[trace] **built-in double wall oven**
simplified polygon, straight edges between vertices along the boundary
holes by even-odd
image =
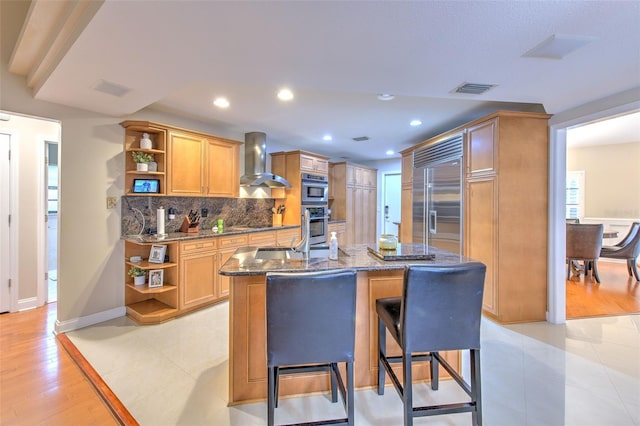
[[[310,222],[309,231],[309,244],[313,245],[316,244],[327,244],[328,224],[327,205],[302,205],[303,213],[305,209],[309,211]]]
[[[309,233],[310,239],[309,244],[326,244],[328,240],[328,177],[323,175],[316,175],[308,173],[303,173],[301,177],[301,199],[303,214],[305,209],[309,211],[310,221]]]

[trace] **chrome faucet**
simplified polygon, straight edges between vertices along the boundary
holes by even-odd
[[[304,209],[303,219],[302,224],[302,239],[293,247],[293,240],[291,249],[295,252],[302,253],[306,257],[309,253],[309,243],[310,235],[309,237],[310,227],[310,214],[308,209]]]

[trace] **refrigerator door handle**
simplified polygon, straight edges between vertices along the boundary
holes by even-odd
[[[432,234],[436,234],[437,232],[437,211],[435,210],[430,210],[429,213],[429,225],[428,223],[429,228],[429,232]]]

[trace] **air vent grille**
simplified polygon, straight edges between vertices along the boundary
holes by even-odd
[[[446,140],[428,146],[414,152],[414,168],[421,168],[433,166],[433,165],[461,157],[463,149],[463,135],[461,134]]]
[[[469,83],[465,82],[454,90],[455,93],[472,94],[480,94],[484,93],[497,85],[486,84],[474,83]]]
[[[351,139],[358,142],[366,141],[370,139],[368,136],[363,136],[359,137],[355,137]]]

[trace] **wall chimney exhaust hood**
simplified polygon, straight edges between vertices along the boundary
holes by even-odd
[[[260,186],[274,188],[290,188],[291,184],[287,180],[280,176],[270,173],[266,171],[266,134],[262,132],[250,132],[245,134],[245,175],[240,178],[240,186],[252,186],[250,187]]]

